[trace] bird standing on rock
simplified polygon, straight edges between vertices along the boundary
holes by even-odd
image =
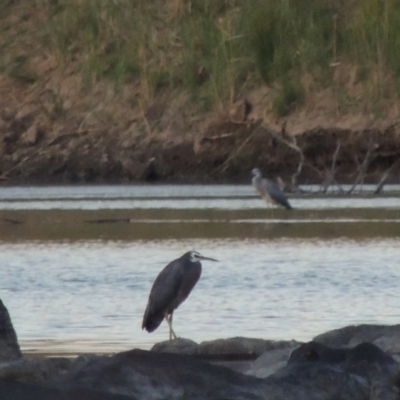
[[[177,259],[169,263],[159,274],[154,282],[150,292],[147,306],[143,318],[142,329],[152,332],[158,328],[164,318],[165,318],[169,326],[169,336],[170,340],[177,337],[172,327],[173,312],[184,302],[189,295],[201,276],[202,268],[200,261],[203,260],[218,261],[212,258],[205,257],[196,251],[189,251]]]
[[[286,196],[281,189],[278,184],[271,180],[263,178],[261,172],[259,168],[254,168],[252,171],[253,176],[252,182],[253,186],[260,195],[265,201],[274,205],[282,206],[288,210],[291,210],[292,208]]]

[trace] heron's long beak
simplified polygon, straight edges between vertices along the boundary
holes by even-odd
[[[203,256],[198,257],[201,258],[203,260],[207,260],[217,262],[219,262],[219,260]]]

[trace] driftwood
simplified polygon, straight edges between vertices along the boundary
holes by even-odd
[[[356,156],[355,159],[358,165],[356,173],[358,173],[351,187],[346,191],[336,178],[338,157],[342,148],[342,142],[338,138],[332,157],[330,168],[326,168],[322,170],[308,161],[304,155],[303,149],[299,146],[295,136],[288,134],[286,130],[286,124],[283,124],[280,134],[271,129],[264,127],[273,138],[297,152],[299,156],[299,161],[296,170],[291,177],[291,185],[284,182],[281,177],[277,177],[278,185],[284,190],[288,192],[305,192],[299,189],[297,185],[298,179],[305,165],[321,177],[322,182],[321,184],[320,193],[326,193],[330,187],[335,186],[341,194],[351,195],[357,187],[364,184],[368,169],[375,157],[374,151],[376,147],[374,140],[370,138],[367,150],[360,165]],[[400,159],[397,159],[392,165],[383,172],[382,176],[373,194],[378,194],[382,192],[383,187],[391,175],[397,168],[400,164]]]

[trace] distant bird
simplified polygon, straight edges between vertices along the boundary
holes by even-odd
[[[284,207],[289,210],[293,208],[292,207],[287,198],[281,189],[278,184],[271,180],[263,178],[261,172],[259,168],[254,168],[252,171],[253,176],[252,182],[253,186],[263,199],[269,203],[280,206]]]
[[[169,336],[170,340],[177,337],[172,327],[173,312],[184,302],[189,295],[201,276],[202,268],[200,260],[218,261],[212,258],[205,257],[196,251],[189,251],[177,259],[169,263],[159,274],[153,284],[149,297],[147,306],[143,318],[142,329],[152,332],[157,329],[165,317],[169,327]]]

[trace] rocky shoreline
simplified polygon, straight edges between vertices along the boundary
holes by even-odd
[[[6,307],[0,301],[0,398],[18,400],[64,400],[68,399],[83,400],[93,399],[102,400],[176,399],[289,400],[394,400],[400,397],[400,326],[366,325],[350,326],[323,333],[307,343],[293,341],[276,341],[238,337],[211,341],[198,344],[188,339],[178,339],[155,344],[151,351],[136,349],[110,355],[95,355],[83,354],[75,358],[50,357],[33,357],[22,354]]]

